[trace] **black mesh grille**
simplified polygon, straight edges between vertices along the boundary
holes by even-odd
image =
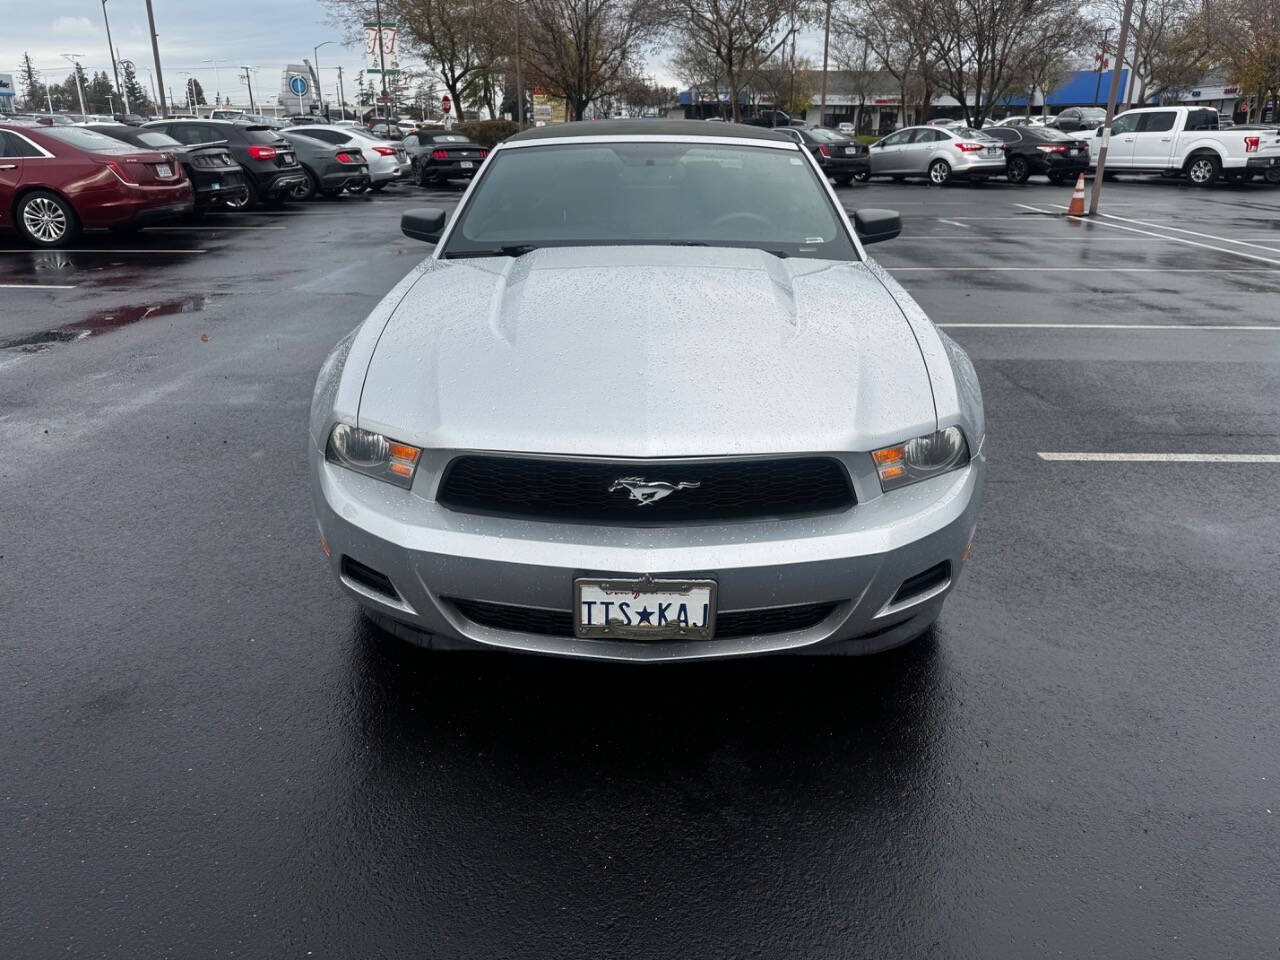
[[[574,636],[571,610],[549,610],[452,598],[451,602],[463,617],[482,626],[498,630],[564,637]],[[827,602],[748,611],[718,613],[716,620],[715,638],[720,639],[791,632],[810,628],[825,620],[838,607],[836,602]]]
[[[817,457],[645,464],[592,461],[555,461],[512,457],[462,456],[451,462],[441,484],[438,501],[455,510],[560,521],[642,525],[770,518],[830,512],[849,508],[856,502],[847,473],[838,460]],[[633,490],[623,480],[659,485],[657,490]],[[662,496],[663,485],[687,485]],[[642,505],[635,496],[655,497]]]

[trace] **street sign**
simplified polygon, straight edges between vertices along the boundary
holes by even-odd
[[[288,83],[290,91],[295,95],[299,97],[305,97],[309,90],[309,84],[306,78],[299,74],[294,74],[290,76]]]
[[[442,96],[441,103],[441,107],[442,113],[446,115],[450,114],[452,107],[452,102],[450,97],[446,94]]]

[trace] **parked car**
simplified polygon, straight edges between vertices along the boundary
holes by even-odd
[[[985,129],[983,134],[1004,144],[1008,180],[1013,183],[1024,183],[1033,175],[1045,175],[1053,183],[1074,181],[1079,174],[1088,170],[1090,163],[1088,145],[1061,131],[1043,126],[1005,126]]]
[[[1273,124],[1237,124],[1233,129],[1237,131],[1262,131],[1267,134],[1275,134],[1280,133],[1280,127]],[[1280,185],[1280,163],[1273,163],[1267,165],[1262,171],[1262,175],[1266,182],[1275,185]],[[1259,152],[1264,154],[1274,151],[1274,146],[1265,147],[1260,143]],[[1252,174],[1246,170],[1244,180],[1251,179]]]
[[[1027,116],[1011,116],[998,121],[986,121],[983,125],[983,130],[985,131],[992,127],[1040,127],[1045,125],[1045,121],[1039,117]]]
[[[1068,107],[1047,121],[1046,125],[1068,132],[1096,129],[1105,122],[1106,110],[1095,107]]]
[[[1222,177],[1238,181],[1260,174],[1268,178],[1280,160],[1280,131],[1219,129],[1217,110],[1198,107],[1153,107],[1127,111],[1113,118],[1106,162],[1107,173],[1158,173],[1170,176],[1184,176],[1195,186],[1208,187]],[[1100,128],[1090,142],[1091,162],[1096,165],[1103,135]]]
[[[840,133],[824,128],[809,128],[785,127],[777,129],[779,133],[792,139],[799,143],[812,154],[824,173],[840,185],[848,185],[856,177],[865,179],[870,170],[867,146]]]
[[[775,127],[804,126],[803,121],[795,120],[787,112],[765,109],[757,112],[756,116],[743,119],[741,123],[745,125],[764,127]]]
[[[407,175],[411,170],[411,164],[403,145],[396,143],[390,143],[362,128],[356,127],[340,127],[327,124],[308,124],[290,128],[307,136],[322,140],[335,146],[362,151],[369,169],[370,189],[380,192],[388,183]]]
[[[229,203],[234,206],[242,205],[248,189],[242,169],[225,146],[186,146],[162,131],[113,123],[93,125],[87,128],[136,147],[166,151],[172,153],[182,166],[192,184],[195,194],[195,210],[202,211],[214,206]]]
[[[984,414],[974,367],[962,348],[939,332],[903,288],[868,259],[863,245],[897,236],[902,219],[892,210],[845,214],[813,160],[798,144],[765,131],[681,119],[565,124],[527,131],[498,144],[447,228],[443,209],[403,212],[401,232],[436,247],[330,355],[316,380],[308,438],[310,481],[320,536],[334,579],[375,623],[429,648],[505,649],[602,660],[695,661],[787,651],[867,654],[908,643],[931,626],[965,566],[978,517],[984,465]],[[603,377],[577,375],[604,357],[609,363]]]
[[[290,199],[298,201],[310,200],[318,194],[327,198],[335,197],[345,189],[360,191],[369,185],[368,166],[363,154],[359,150],[338,148],[327,142],[306,135],[293,128],[280,133],[292,145],[306,176],[305,182],[298,185],[290,195]]]
[[[950,128],[959,128],[967,126],[964,121],[956,118],[936,118],[931,120],[927,121],[926,126],[932,126]]]
[[[221,120],[153,120],[142,128],[159,130],[187,145],[224,144],[243,170],[246,180],[247,193],[242,203],[228,202],[233,209],[251,207],[260,202],[276,203],[287,199],[294,189],[307,181],[290,144],[275,131],[263,125]]]
[[[27,241],[44,248],[68,245],[85,228],[133,229],[191,212],[194,206],[193,188],[172,152],[137,148],[84,127],[0,124],[0,227],[15,227]]]
[[[451,179],[470,179],[488,154],[488,150],[469,140],[466,136],[441,129],[421,129],[407,135],[401,143],[411,163],[411,178],[422,187],[432,183],[444,183]]]
[[[1007,174],[1003,144],[980,131],[965,127],[953,128],[927,126],[907,127],[895,132],[871,145],[869,155],[871,177],[890,176],[895,180],[924,176],[938,186],[955,178],[978,180]]]

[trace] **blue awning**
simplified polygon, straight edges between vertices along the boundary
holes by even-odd
[[[1084,106],[1093,105],[1105,107],[1109,93],[1113,70],[1109,70],[1098,73],[1092,70],[1083,70],[1074,72],[1065,82],[1046,97],[1046,103],[1050,106]],[[1006,97],[1002,102],[1005,106],[1018,107],[1027,105],[1027,97]],[[1128,80],[1129,70],[1123,68],[1121,72],[1120,89],[1122,99]]]

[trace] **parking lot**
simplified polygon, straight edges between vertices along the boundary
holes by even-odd
[[[845,206],[900,209],[903,235],[870,251],[975,360],[986,401],[989,473],[974,559],[933,633],[909,648],[870,659],[781,658],[645,668],[493,655],[425,654],[375,631],[337,590],[323,561],[306,485],[306,421],[316,373],[329,350],[430,248],[399,234],[399,213],[413,206],[455,205],[460,189],[411,187],[235,216],[221,214],[128,237],[90,233],[71,251],[35,252],[0,237],[0,671],[6,691],[0,705],[0,956],[475,957],[1263,957],[1280,952],[1280,661],[1275,657],[1280,457],[1280,189],[1257,183],[1201,189],[1150,178],[1107,183],[1099,219],[1066,219],[1070,186],[872,184],[838,189]]]

